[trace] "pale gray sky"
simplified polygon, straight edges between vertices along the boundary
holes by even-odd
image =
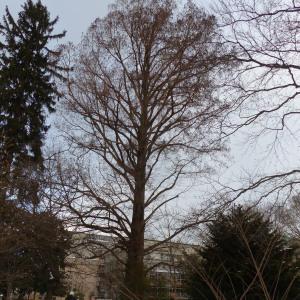
[[[42,0],[42,3],[47,6],[52,18],[59,16],[60,19],[56,27],[57,31],[67,30],[67,35],[65,41],[71,41],[75,43],[79,42],[83,33],[85,33],[89,25],[98,17],[103,17],[107,13],[109,5],[115,2],[114,0]],[[6,5],[14,16],[21,8],[25,0],[0,0],[0,16],[2,18]],[[196,3],[202,3],[202,5],[207,5],[213,1],[211,0],[195,0]],[[179,0],[179,2],[183,2],[186,0]]]
[[[41,0],[47,6],[50,12],[52,18],[59,16],[59,21],[56,27],[56,32],[60,32],[67,29],[67,35],[63,42],[70,41],[76,43],[80,42],[81,37],[86,31],[91,23],[95,18],[105,16],[108,10],[108,5],[113,3],[115,0]],[[226,178],[230,178],[230,182],[239,181],[240,174],[245,172],[256,173],[260,169],[271,169],[275,167],[289,166],[293,164],[297,155],[299,147],[294,145],[289,148],[291,152],[287,155],[283,156],[281,161],[276,156],[271,156],[271,159],[266,159],[267,154],[262,151],[267,141],[260,142],[256,147],[249,147],[246,144],[247,137],[243,137],[242,133],[233,138],[231,142],[233,160],[228,163],[228,167],[220,171]],[[0,18],[4,13],[6,5],[14,16],[21,10],[21,6],[26,0],[0,0]],[[214,0],[195,0],[195,2],[200,3],[206,7]],[[186,0],[178,0],[183,2]]]
[[[107,12],[108,5],[114,2],[113,0],[46,0],[42,0],[42,3],[46,5],[48,8],[52,17],[53,18],[59,15],[59,21],[56,27],[57,32],[61,31],[65,29],[67,32],[66,41],[79,42],[83,32],[84,34],[88,27],[95,18],[104,16]],[[21,9],[21,5],[26,1],[24,0],[0,0],[0,15],[3,16],[6,5],[14,16]]]

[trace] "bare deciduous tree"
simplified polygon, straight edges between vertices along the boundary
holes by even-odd
[[[161,244],[172,239],[189,227],[202,221],[200,217],[192,221],[185,218],[180,219],[167,238],[148,247],[144,246],[145,231],[149,232],[161,208],[178,198],[182,191],[179,185],[181,180],[192,180],[192,176],[200,175],[208,171],[209,159],[225,149],[220,137],[220,120],[229,106],[226,102],[220,101],[213,92],[217,81],[229,68],[228,56],[218,39],[215,18],[189,2],[181,12],[171,0],[127,1],[123,0],[114,5],[106,18],[95,21],[78,47],[73,47],[67,57],[73,65],[65,87],[66,123],[65,135],[69,142],[73,157],[68,168],[61,163],[55,176],[63,182],[57,195],[74,224],[95,232],[113,235],[117,241],[111,251],[121,249],[126,252],[125,269],[125,287],[126,299],[143,299],[145,274],[143,257]]]
[[[251,133],[250,138],[256,142],[268,143],[267,149],[269,153],[273,153],[273,157],[284,149],[286,150],[293,146],[288,144],[291,139],[296,140],[298,128],[297,119],[300,112],[298,103],[299,97],[299,39],[300,35],[299,18],[300,6],[298,1],[290,0],[233,0],[227,1],[219,0],[217,10],[220,15],[223,31],[224,42],[234,47],[235,51],[231,58],[240,63],[236,74],[229,83],[230,91],[230,97],[234,98],[236,105],[226,124],[226,134],[230,135],[246,127]],[[245,189],[238,190],[238,196],[246,192],[262,188],[264,197],[271,193],[290,193],[294,186],[299,185],[299,165],[285,167],[269,170],[256,179]]]
[[[300,225],[299,214],[300,210],[299,195],[293,196],[289,195],[286,199],[281,199],[281,201],[271,205],[266,205],[265,211],[268,212],[274,221],[281,230],[285,232],[285,234],[296,241],[299,240],[300,234]]]

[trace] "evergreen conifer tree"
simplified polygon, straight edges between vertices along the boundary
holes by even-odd
[[[187,259],[188,270],[187,290],[192,299],[198,300],[205,299],[246,299],[250,300],[265,299],[300,299],[299,263],[296,259],[297,246],[290,244],[284,236],[274,228],[271,222],[260,213],[252,209],[244,208],[239,206],[233,209],[230,214],[222,214],[208,226],[208,237],[197,256]]]
[[[59,18],[51,20],[47,8],[39,1],[26,0],[16,21],[7,8],[0,26],[0,229],[0,292],[6,294],[8,299],[12,297],[14,291],[18,291],[20,299],[23,294],[31,291],[46,292],[50,299],[53,292],[58,293],[63,287],[65,257],[69,246],[69,235],[58,218],[38,206],[39,176],[43,169],[43,157],[42,148],[45,136],[48,129],[46,122],[47,113],[54,112],[58,94],[54,78],[59,77],[62,69],[59,65],[61,51],[53,51],[49,49],[49,44],[52,40],[64,37],[65,33],[53,34],[54,27]],[[24,208],[19,206],[17,201],[5,201],[13,199],[32,204],[35,209],[31,212]]]
[[[54,25],[58,22],[58,17],[51,21],[47,8],[39,0],[35,3],[31,0],[27,0],[15,21],[7,7],[0,28],[0,192],[0,199],[6,198],[9,192],[20,198],[36,197],[37,184],[31,179],[31,192],[29,196],[28,184],[24,184],[24,179],[35,177],[37,173],[43,169],[43,161],[42,146],[48,127],[46,123],[46,112],[53,112],[58,95],[54,80],[54,76],[59,76],[60,69],[59,64],[60,51],[53,51],[48,48],[50,40],[64,38],[65,32],[53,35]],[[22,182],[17,189],[13,187],[18,181]],[[19,187],[28,185],[26,189]]]

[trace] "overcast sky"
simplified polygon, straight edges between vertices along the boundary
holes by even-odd
[[[88,27],[95,18],[104,16],[108,10],[108,6],[114,2],[113,0],[41,0],[47,6],[51,14],[52,18],[59,16],[59,21],[56,27],[56,32],[60,32],[63,30],[67,30],[67,36],[63,42],[67,42],[70,41],[76,43],[80,42],[81,37],[86,31]],[[232,181],[234,177],[238,178],[240,174],[246,170],[248,172],[254,172],[258,169],[267,169],[271,166],[278,165],[278,157],[273,156],[271,160],[266,160],[262,151],[263,143],[259,144],[258,148],[249,147],[245,142],[246,136],[244,140],[241,134],[233,139],[231,143],[232,149],[232,155],[233,159],[229,162],[230,167],[226,171],[226,177]],[[0,16],[4,14],[5,7],[7,6],[13,15],[15,16],[20,9],[25,0],[0,0]],[[299,148],[297,147],[289,147],[295,149],[295,153],[283,156],[283,164],[287,165],[288,164],[293,163]],[[211,0],[196,0],[197,3],[207,6],[213,1]],[[291,163],[287,163],[290,159]]]
[[[42,0],[42,3],[45,4],[48,8],[52,17],[52,18],[59,16],[60,20],[56,27],[57,31],[67,30],[66,41],[71,41],[75,43],[80,41],[82,34],[85,33],[89,25],[98,17],[103,17],[107,13],[109,5],[115,2],[114,0]],[[6,5],[14,16],[19,10],[25,1],[25,0],[0,0],[0,15],[3,16]],[[194,2],[205,4],[211,2],[211,0],[197,0]],[[179,0],[180,2],[184,2],[184,0]]]
[[[107,13],[108,5],[114,2],[111,0],[46,0],[42,0],[42,3],[46,5],[48,8],[52,17],[53,18],[59,16],[60,20],[56,27],[57,32],[63,30],[67,30],[66,41],[79,42],[83,32],[84,34],[88,27],[95,18],[104,16]],[[4,13],[6,5],[14,16],[20,10],[21,6],[24,2],[24,0],[0,0],[0,11],[1,17]]]

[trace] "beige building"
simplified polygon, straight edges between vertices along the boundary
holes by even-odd
[[[113,243],[112,238],[107,236],[97,236],[97,241],[105,246],[93,246],[90,248],[83,243],[82,246],[78,247],[77,252],[68,257],[69,266],[67,270],[68,276],[68,285],[75,293],[79,300],[117,300],[122,282],[122,272],[121,265],[113,255],[105,250]],[[185,255],[194,252],[194,247],[190,245],[178,243],[168,243],[145,257],[145,267],[149,269],[147,282],[149,299],[158,300],[162,299],[167,300],[171,299],[182,300],[188,299],[184,292],[183,283],[184,285],[184,277],[181,270],[180,265]],[[146,240],[147,245],[151,245],[154,241]]]

